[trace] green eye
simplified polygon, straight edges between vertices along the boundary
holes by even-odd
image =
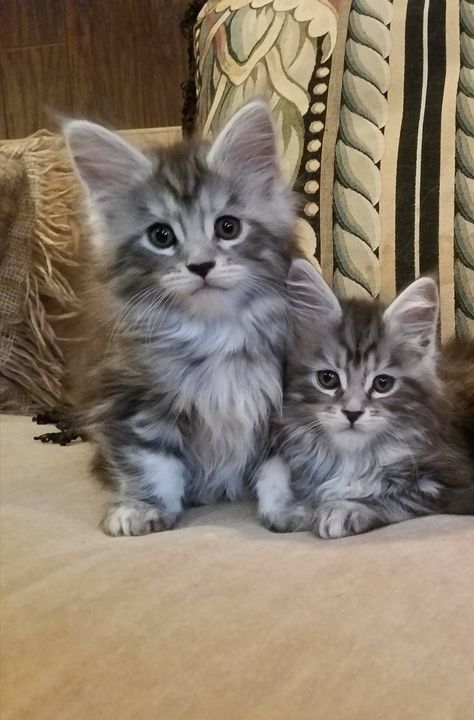
[[[337,389],[340,385],[340,380],[338,374],[333,371],[328,369],[325,369],[317,372],[317,378],[318,382],[322,388],[327,389]]]
[[[393,387],[395,383],[395,379],[393,377],[386,374],[380,374],[373,379],[372,387],[374,391],[383,394],[389,392]]]
[[[215,235],[222,240],[231,240],[236,239],[240,235],[241,229],[241,225],[240,220],[232,216],[222,216],[217,219],[214,227]]]
[[[177,242],[177,240],[173,230],[169,225],[162,223],[157,223],[148,228],[147,235],[150,242],[158,249],[166,249],[174,246]]]

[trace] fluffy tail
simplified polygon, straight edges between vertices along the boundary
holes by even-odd
[[[451,402],[453,415],[453,422],[455,426],[463,435],[469,452],[474,464],[474,340],[455,338],[444,347],[442,352],[441,375],[448,388],[448,398]]]
[[[474,486],[459,491],[456,493],[453,499],[443,511],[444,513],[449,514],[470,515],[474,515]]]

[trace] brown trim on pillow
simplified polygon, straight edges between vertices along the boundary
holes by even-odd
[[[198,15],[205,4],[206,0],[193,0],[189,5],[185,12],[182,20],[180,24],[180,28],[187,42],[188,64],[188,77],[182,84],[183,105],[182,112],[182,129],[184,137],[192,135],[195,130],[196,125],[197,103],[196,80],[196,62],[194,46],[194,28]]]

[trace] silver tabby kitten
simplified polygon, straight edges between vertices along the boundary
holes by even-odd
[[[98,248],[98,278],[104,289],[112,339],[92,391],[92,437],[98,445],[106,469],[118,490],[118,501],[107,511],[102,528],[111,535],[138,535],[174,527],[185,505],[209,503],[241,496],[267,441],[270,412],[281,407],[282,368],[286,349],[289,323],[285,283],[290,263],[295,222],[292,198],[279,172],[272,118],[263,102],[253,102],[238,112],[213,143],[185,143],[143,154],[100,126],[76,120],[66,126],[67,141],[78,172],[89,192]]]
[[[453,414],[437,370],[436,334],[438,314],[438,292],[433,280],[424,277],[414,282],[386,309],[375,302],[353,300],[341,304],[319,274],[305,260],[295,260],[290,271],[289,285],[296,321],[296,342],[289,359],[287,384],[282,415],[274,418],[272,445],[273,455],[260,471],[257,482],[260,515],[267,526],[280,531],[309,529],[322,538],[333,538],[364,532],[380,526],[444,510],[456,498],[458,489],[474,486],[473,469],[460,433],[454,429]]]

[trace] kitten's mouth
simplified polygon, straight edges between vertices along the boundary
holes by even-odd
[[[195,295],[204,293],[221,292],[225,291],[226,288],[221,287],[217,285],[211,285],[205,282],[204,283],[193,291],[192,291],[191,295]]]

